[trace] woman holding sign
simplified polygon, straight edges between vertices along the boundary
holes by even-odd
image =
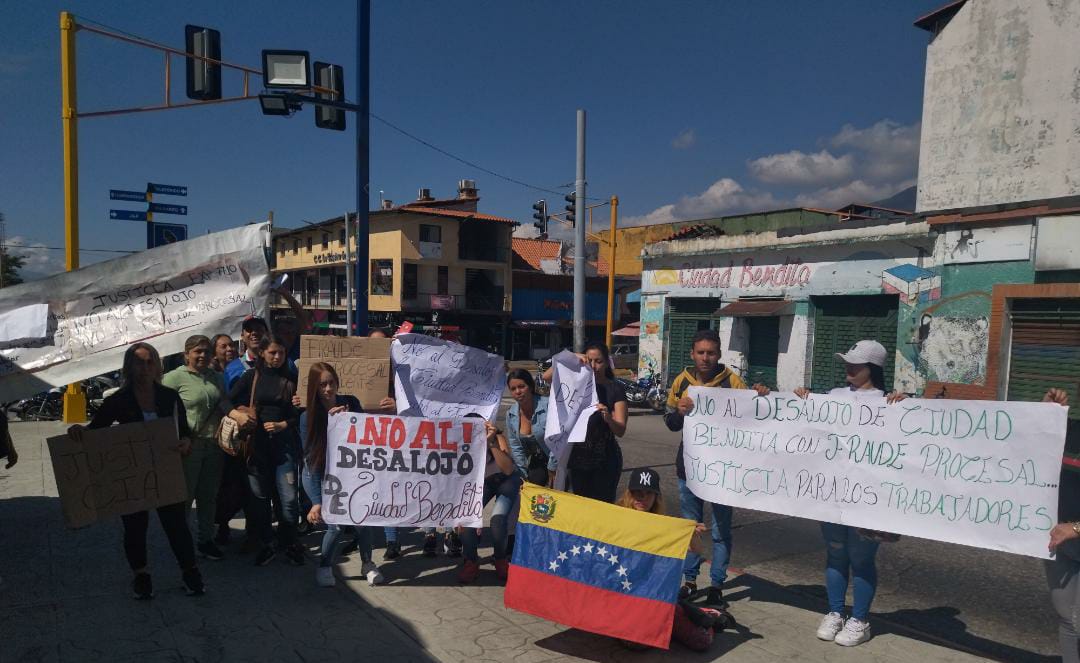
[[[599,403],[589,420],[584,442],[572,445],[566,468],[558,468],[559,471],[569,471],[570,487],[573,493],[586,497],[612,503],[616,501],[618,484],[622,469],[623,457],[618,441],[626,433],[628,420],[628,403],[624,389],[615,381],[607,345],[600,343],[588,345],[582,360],[593,369],[595,376],[595,387]]]
[[[273,336],[259,339],[254,366],[240,377],[231,388],[228,398],[234,403],[253,403],[256,419],[255,433],[247,452],[247,468],[249,487],[248,503],[245,512],[252,522],[252,529],[262,547],[256,555],[255,564],[260,567],[268,564],[276,555],[272,523],[271,496],[276,485],[282,511],[278,529],[278,544],[283,548],[289,562],[298,566],[304,564],[304,551],[297,541],[298,501],[297,487],[298,481],[296,459],[299,455],[298,414],[292,403],[295,387],[291,373],[286,365],[287,348]]]
[[[312,506],[306,517],[309,523],[316,525],[322,522],[321,512],[322,484],[326,458],[328,416],[342,412],[363,412],[361,404],[355,396],[338,394],[340,382],[336,371],[330,363],[318,362],[311,365],[308,375],[306,409],[300,416],[299,422],[300,434],[304,447],[302,478],[304,489],[312,502]],[[322,587],[331,587],[335,585],[333,569],[337,544],[340,538],[342,528],[337,525],[328,525],[322,541],[320,565],[316,570],[316,583]],[[372,527],[356,527],[356,541],[362,562],[361,572],[372,586],[383,583],[383,577],[372,557]]]
[[[125,352],[121,371],[122,385],[118,391],[106,398],[92,420],[85,428],[92,429],[107,428],[115,423],[124,424],[174,417],[177,423],[181,456],[190,454],[190,430],[184,405],[177,392],[161,384],[163,370],[159,355],[155,348],[147,343],[140,342],[132,345]],[[190,595],[204,594],[204,584],[196,563],[194,544],[186,521],[187,503],[180,502],[156,508],[158,517],[181,570],[186,592]],[[146,537],[149,523],[149,515],[146,510],[121,516],[124,530],[124,551],[133,574],[132,589],[135,598],[141,600],[151,599],[154,595],[148,564]],[[84,427],[77,424],[69,428],[68,435],[77,442],[81,440]]]
[[[880,541],[896,541],[896,536],[837,524],[822,522],[821,527],[827,550],[826,585],[830,612],[822,619],[817,631],[817,638],[844,646],[856,646],[872,638],[868,618],[877,583],[876,555]],[[883,369],[889,353],[878,341],[860,340],[845,354],[837,353],[836,357],[845,363],[846,375],[846,386],[831,389],[829,395],[846,394],[860,396],[886,396],[888,404],[905,398],[904,394],[895,391],[887,395]],[[845,620],[843,615],[850,576],[854,576],[854,596],[851,617]],[[811,394],[807,388],[797,388],[794,393],[803,399]]]

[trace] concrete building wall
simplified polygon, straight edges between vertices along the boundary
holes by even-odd
[[[967,2],[930,42],[927,51],[917,202],[918,212],[1049,198],[1080,194],[1080,3],[1066,0],[980,0]]]

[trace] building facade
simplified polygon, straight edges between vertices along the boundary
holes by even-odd
[[[429,331],[471,345],[503,351],[508,339],[512,299],[511,238],[516,222],[511,219],[478,213],[475,185],[469,180],[461,181],[458,198],[436,201],[425,188],[415,202],[370,212],[368,326],[395,328],[407,320],[419,331]],[[346,236],[343,216],[302,228],[275,232],[273,240],[274,275],[287,273],[294,297],[313,314],[316,327],[344,335],[347,309]],[[355,249],[355,238],[349,248]]]

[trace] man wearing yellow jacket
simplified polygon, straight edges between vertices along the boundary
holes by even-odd
[[[674,380],[668,396],[664,418],[669,431],[682,431],[685,416],[693,409],[693,401],[686,393],[688,386],[700,386],[744,389],[749,388],[738,374],[719,362],[721,342],[715,330],[699,330],[693,338],[690,356],[695,365],[686,367]],[[731,528],[732,507],[710,502],[713,520],[711,528],[713,547],[710,576],[711,582],[707,595],[707,604],[723,605],[722,586],[726,579],[732,544]],[[704,524],[704,501],[692,493],[686,484],[686,473],[683,455],[683,445],[680,440],[676,462],[677,475],[679,480],[681,516]],[[697,590],[696,584],[702,557],[691,550],[684,563],[684,585],[680,591],[680,598],[687,598]],[[759,392],[769,393],[766,387],[754,385]]]

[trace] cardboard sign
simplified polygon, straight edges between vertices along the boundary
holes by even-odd
[[[319,361],[331,364],[339,375],[339,393],[356,396],[365,409],[377,409],[381,400],[389,394],[391,375],[390,352],[392,340],[387,338],[346,337],[306,335],[301,337],[301,359],[297,362],[298,376],[297,394],[306,399],[308,373],[311,365]]]
[[[82,527],[109,517],[128,514],[186,501],[188,497],[180,453],[175,420],[170,417],[146,423],[139,422],[83,431],[81,442],[76,442],[66,435],[48,438],[47,442],[66,524],[72,528]]]
[[[1048,557],[1049,530],[1057,523],[1058,485],[1068,409],[1052,403],[909,399],[888,405],[884,397],[848,394],[810,395],[805,400],[792,394],[774,393],[762,398],[749,390],[690,387],[688,394],[696,403],[684,423],[683,436],[687,486],[699,497],[710,502],[1044,558]]]
[[[461,526],[482,527],[483,504],[482,500],[487,451],[484,421],[478,418],[442,419],[349,413],[338,413],[328,418],[326,470],[323,479],[322,517],[327,523],[342,525],[430,527]]]

